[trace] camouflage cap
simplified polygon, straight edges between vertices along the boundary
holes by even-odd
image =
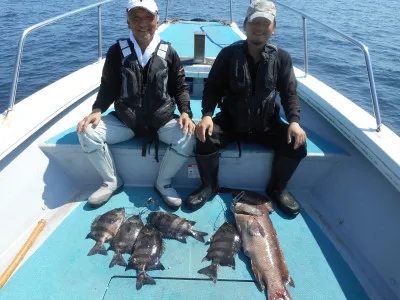
[[[260,0],[254,0],[249,6],[247,10],[246,17],[246,18],[248,22],[252,22],[253,19],[260,17],[260,18],[264,18],[268,20],[272,23],[274,22],[276,15],[276,9],[274,3],[270,1]]]

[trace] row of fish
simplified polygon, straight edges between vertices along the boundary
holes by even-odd
[[[290,275],[274,228],[269,215],[273,210],[272,204],[263,196],[255,192],[224,188],[220,191],[232,194],[235,199],[230,207],[235,217],[236,225],[225,222],[208,241],[210,245],[205,256],[202,261],[211,261],[211,265],[201,269],[197,272],[207,276],[216,284],[218,266],[228,266],[235,269],[235,255],[242,249],[245,255],[250,258],[252,268],[258,286],[263,292],[267,287],[268,299],[273,300],[283,299],[287,300],[292,299],[286,287],[287,283],[294,287],[294,283]],[[186,244],[186,237],[191,236],[202,243],[207,233],[192,229],[196,222],[184,219],[174,214],[163,212],[152,212],[148,215],[146,226],[138,215],[130,217],[124,221],[125,213],[124,208],[118,208],[110,211],[96,218],[92,224],[91,231],[87,237],[93,239],[97,242],[88,255],[99,254],[108,255],[103,243],[109,242],[114,254],[110,266],[118,265],[125,266],[126,270],[133,269],[137,270],[137,279],[136,288],[140,289],[144,284],[155,284],[155,280],[145,273],[150,270],[165,270],[160,260],[164,250],[164,244],[162,238],[172,238]],[[131,254],[128,264],[124,261],[123,253]]]
[[[125,266],[126,270],[133,269],[137,270],[137,279],[136,288],[139,289],[146,284],[155,284],[154,279],[147,275],[145,271],[152,270],[163,270],[165,269],[160,260],[161,256],[164,251],[163,237],[176,239],[186,244],[186,237],[191,236],[204,243],[204,237],[207,233],[194,230],[195,222],[184,219],[174,214],[163,212],[151,212],[148,216],[146,225],[143,224],[140,215],[135,215],[128,218],[124,221],[125,217],[125,212],[124,208],[117,208],[96,217],[91,226],[91,230],[86,238],[91,238],[97,242],[87,255],[101,254],[107,256],[107,251],[103,243],[110,243],[109,250],[113,250],[114,254],[109,267],[116,265]],[[131,254],[128,265],[121,254]]]

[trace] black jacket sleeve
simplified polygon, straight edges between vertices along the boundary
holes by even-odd
[[[294,73],[292,61],[291,57],[289,53],[282,49],[278,49],[278,71],[277,86],[277,90],[280,94],[281,102],[288,122],[300,122],[300,102],[296,92],[297,86],[297,80]]]
[[[96,100],[93,105],[91,109],[100,109],[102,113],[107,110],[112,103],[117,100],[120,95],[121,86],[122,82],[122,77],[120,69],[122,56],[118,44],[114,44],[114,45],[110,47],[107,53],[105,62],[102,74],[100,88]]]
[[[209,73],[208,78],[205,84],[202,101],[202,112],[203,116],[212,116],[217,105],[225,94],[228,87],[229,65],[229,48],[223,48],[217,56]]]
[[[168,90],[171,97],[175,98],[175,101],[181,114],[185,112],[192,118],[192,112],[190,106],[190,98],[188,86],[185,82],[185,72],[183,66],[177,53],[170,45],[170,48],[171,53],[168,57],[170,66],[169,70],[168,79]]]

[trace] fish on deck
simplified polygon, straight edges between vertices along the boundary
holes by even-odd
[[[231,209],[235,217],[237,228],[241,236],[243,250],[246,256],[250,257],[252,269],[259,287],[263,292],[267,285],[268,300],[275,300],[282,299],[287,300],[292,299],[286,287],[286,283],[294,287],[294,282],[289,274],[282,250],[280,246],[276,232],[269,215],[272,210],[271,204],[267,203],[256,206],[238,202],[231,205]],[[252,213],[256,210],[256,214]]]
[[[125,208],[116,208],[96,217],[92,223],[90,233],[85,238],[91,238],[97,242],[87,255],[89,256],[97,254],[107,255],[107,251],[103,244],[106,242],[110,242],[116,235],[125,217]]]
[[[155,280],[148,275],[145,271],[152,270],[164,270],[165,268],[160,261],[160,259],[164,251],[164,244],[162,239],[161,234],[153,225],[147,224],[142,228],[134,245],[134,249],[127,266],[125,270],[134,269],[137,271],[137,277],[136,288],[137,290],[141,289],[143,285],[149,284],[152,285],[156,284]]]
[[[195,239],[204,243],[204,236],[208,235],[207,233],[194,230],[192,227],[197,223],[194,221],[192,221],[181,218],[175,214],[164,212],[151,212],[147,218],[148,223],[153,225],[162,233],[163,237],[172,238],[176,239],[181,242],[186,243],[186,237],[191,236],[195,238]]]
[[[204,257],[202,261],[212,261],[211,265],[202,269],[197,273],[206,275],[211,278],[215,284],[217,280],[217,273],[218,265],[231,267],[235,270],[235,256],[241,247],[241,242],[239,234],[236,230],[235,225],[225,222],[215,233],[209,240],[211,244],[207,251],[207,255]]]
[[[124,267],[128,266],[121,254],[132,254],[133,248],[139,234],[141,230],[144,225],[140,216],[141,215],[133,215],[123,222],[120,227],[118,232],[111,242],[108,250],[114,250],[114,255],[109,266],[110,268],[115,265],[119,265]]]

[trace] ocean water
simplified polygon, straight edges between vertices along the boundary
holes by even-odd
[[[400,135],[400,64],[400,25],[397,14],[399,0],[387,0],[384,5],[378,1],[366,0],[347,1],[343,0],[299,0],[295,1],[281,0],[281,2],[305,13],[340,31],[349,35],[367,45],[371,56],[383,123]],[[49,84],[84,66],[97,60],[97,8],[37,30],[26,39],[17,94],[17,102]],[[309,73],[337,90],[372,114],[373,112],[364,57],[358,48],[313,22],[308,21]],[[0,0],[0,111],[4,111],[8,104],[17,49],[20,36],[25,28],[47,19],[96,2],[91,0],[72,0],[68,1],[54,0],[30,1]],[[304,69],[302,18],[277,4],[277,30],[271,41],[290,52],[295,66]],[[229,1],[183,0],[169,0],[169,18],[178,17],[188,19],[198,17],[206,19],[228,20],[230,16],[229,11]],[[103,44],[102,48],[104,56],[108,48],[116,39],[127,36],[129,32],[126,24],[125,13],[126,0],[116,0],[103,6],[102,12]],[[248,1],[233,1],[233,18],[241,27]],[[156,0],[160,10],[160,20],[164,20],[166,0]]]

